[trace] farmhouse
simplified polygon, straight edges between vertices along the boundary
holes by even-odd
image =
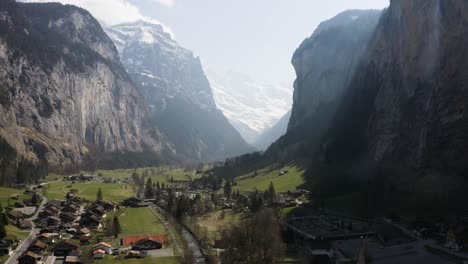
[[[123,206],[132,207],[140,207],[142,203],[142,200],[139,199],[134,197],[130,197],[132,198],[129,198],[123,201],[122,204]]]
[[[132,247],[133,250],[148,250],[161,249],[163,245],[162,244],[161,242],[155,239],[149,238],[145,238],[135,243]]]
[[[136,246],[142,248],[142,249],[147,246],[151,247],[155,247],[151,249],[156,249],[161,248],[168,243],[168,239],[166,235],[150,235],[148,236],[126,236],[122,241],[122,245],[125,247]]]

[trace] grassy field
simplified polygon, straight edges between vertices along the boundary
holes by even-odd
[[[26,195],[22,192],[24,192],[24,190],[8,188],[4,187],[0,187],[0,202],[4,208],[5,207],[8,206],[8,200],[12,206],[16,201],[22,202],[23,199],[28,199],[32,197],[30,195]],[[12,195],[16,195],[17,193],[19,196],[19,200],[9,199]]]
[[[289,166],[279,169],[274,169],[270,167],[257,171],[258,176],[252,177],[252,173],[247,174],[236,178],[237,185],[233,186],[233,190],[246,191],[252,191],[256,189],[263,191],[267,189],[270,183],[273,182],[276,192],[285,192],[289,190],[293,190],[304,183],[303,174],[303,170],[295,166]],[[281,171],[287,171],[289,172],[281,176],[280,174]]]
[[[121,260],[117,259],[112,256],[107,256],[107,257],[101,260],[94,260],[93,263],[106,264],[148,264],[152,263],[165,264],[177,264],[182,263],[182,261],[181,257],[170,257],[152,258],[148,257],[143,259],[129,259]]]
[[[152,177],[152,168],[125,169],[113,170],[98,170],[94,173],[98,174],[99,172],[103,177],[124,178],[130,178],[134,170],[139,174],[142,175],[146,169],[149,173],[151,177],[153,182],[158,182],[166,184],[170,184],[171,178],[175,181],[188,181],[192,178],[199,178],[203,175],[199,174],[194,176],[192,175],[193,171],[186,171],[182,168],[157,167],[154,168],[155,173]]]
[[[104,200],[110,200],[115,202],[119,202],[130,197],[134,196],[134,191],[132,186],[127,184],[111,183],[103,183],[94,181],[83,183],[79,183],[71,184],[71,182],[64,181],[52,182],[54,183],[47,184],[47,190],[46,197],[50,199],[64,199],[67,192],[71,189],[77,189],[78,191],[77,196],[90,200],[95,200],[98,189],[101,187],[103,195]],[[67,188],[68,185],[71,185],[71,187]]]
[[[7,234],[6,238],[9,239],[13,240],[20,239],[22,240],[23,239],[30,233],[28,232],[24,232],[15,226],[13,225],[7,225],[5,227]]]
[[[231,210],[224,210],[224,218],[222,215],[222,211],[218,210],[207,214],[203,216],[198,218],[196,222],[201,227],[205,227],[208,231],[211,239],[219,239],[218,235],[220,230],[225,227],[229,226],[237,222],[245,216],[242,214],[236,214]]]
[[[166,231],[163,225],[158,219],[151,211],[150,209],[145,207],[146,208],[126,208],[124,212],[119,216],[119,221],[122,228],[122,235],[132,235],[155,234],[153,235],[162,234],[166,234]]]

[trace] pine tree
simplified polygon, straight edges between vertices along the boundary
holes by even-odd
[[[103,194],[101,188],[100,186],[97,192],[96,201],[102,201],[103,199]]]
[[[154,198],[155,194],[154,195],[154,190],[151,178],[148,178],[147,183],[146,181],[145,193],[145,197],[146,199],[150,199]]]
[[[114,231],[114,236],[117,237],[121,232],[121,228],[119,220],[117,216],[115,216],[113,220],[114,227],[113,225]]]
[[[6,219],[6,217],[3,211],[3,208],[0,202],[0,239],[2,239],[6,237],[6,233],[5,226],[7,224]]]
[[[227,198],[230,198],[232,190],[231,183],[230,181],[227,181],[224,186],[224,193]]]

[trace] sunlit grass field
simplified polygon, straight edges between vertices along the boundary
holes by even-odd
[[[112,201],[116,202],[120,202],[130,197],[134,196],[135,192],[133,186],[129,184],[113,183],[103,183],[94,181],[82,183],[77,183],[73,184],[69,181],[57,181],[46,185],[47,189],[46,193],[46,197],[50,199],[64,199],[67,192],[71,189],[77,189],[78,191],[77,196],[91,201],[95,200],[99,187],[101,187],[103,195],[103,199]]]
[[[304,182],[303,175],[303,171],[301,168],[291,165],[293,166],[287,166],[280,169],[274,169],[270,167],[257,171],[258,176],[252,177],[254,173],[251,173],[237,177],[235,182],[238,184],[232,187],[233,190],[246,191],[253,191],[256,189],[260,191],[266,190],[269,186],[270,182],[273,182],[276,192],[285,192],[289,190],[293,190],[305,183]],[[289,171],[281,176],[280,171]]]

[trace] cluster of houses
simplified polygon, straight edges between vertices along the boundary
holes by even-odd
[[[35,239],[29,246],[26,252],[18,258],[18,263],[45,263],[51,259],[59,257],[63,259],[63,263],[80,263],[80,257],[82,253],[79,249],[81,245],[88,245],[92,237],[92,231],[101,227],[101,221],[106,217],[106,213],[116,209],[117,204],[107,201],[96,201],[83,208],[81,198],[75,197],[66,201],[57,199],[48,201],[36,219],[37,223],[41,228],[40,232]],[[66,236],[69,239],[62,239]],[[46,254],[51,256],[44,256]]]

